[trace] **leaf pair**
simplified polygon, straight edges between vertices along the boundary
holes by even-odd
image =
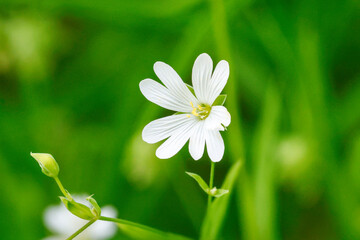
[[[196,181],[206,194],[207,194],[214,197],[220,197],[228,193],[230,191],[226,189],[218,189],[215,187],[211,189],[210,188],[206,182],[197,174],[189,172],[185,172]]]

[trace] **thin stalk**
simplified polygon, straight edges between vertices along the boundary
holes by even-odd
[[[59,178],[57,177],[54,178],[54,179],[56,182],[59,188],[65,197],[69,196],[68,195],[67,191],[66,191],[61,182]]]
[[[213,187],[214,173],[215,167],[215,163],[211,161],[210,177],[209,184],[210,192]],[[212,197],[209,193],[208,198],[207,209],[207,213],[209,213]]]
[[[67,239],[67,240],[71,240],[73,239],[86,229],[94,223],[97,219],[96,218],[91,220],[90,221],[83,226],[83,227],[78,230],[68,238]]]

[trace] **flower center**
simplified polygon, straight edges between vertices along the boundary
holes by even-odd
[[[193,109],[191,113],[192,114],[195,116],[199,117],[202,120],[206,119],[209,115],[211,110],[211,106],[210,106],[206,104],[199,104],[196,108],[192,102],[190,102],[191,105]]]

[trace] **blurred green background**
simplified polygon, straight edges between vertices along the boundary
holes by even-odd
[[[0,223],[1,239],[39,239],[51,234],[43,225],[42,213],[48,205],[59,203],[60,192],[53,181],[42,174],[37,164],[29,155],[30,151],[52,153],[59,163],[61,170],[60,176],[65,187],[74,193],[81,192],[93,193],[101,205],[111,204],[117,208],[119,217],[137,222],[163,230],[198,238],[206,206],[206,198],[194,181],[184,174],[185,170],[198,173],[208,180],[210,164],[207,156],[196,162],[192,160],[186,147],[172,159],[160,160],[155,157],[155,149],[160,144],[150,145],[141,140],[141,129],[153,119],[165,116],[170,113],[149,102],[141,95],[138,85],[143,78],[157,79],[152,68],[155,61],[163,61],[173,66],[186,83],[191,83],[191,71],[194,60],[202,52],[208,52],[216,64],[222,58],[230,62],[230,78],[225,92],[229,96],[226,105],[232,115],[232,122],[224,136],[226,148],[224,159],[216,166],[215,185],[220,186],[233,162],[241,160],[242,166],[231,196],[217,239],[274,240],[278,239],[301,240],[360,239],[360,3],[355,0],[302,1],[272,0],[215,0],[151,1],[145,0],[125,1],[111,0],[103,1],[67,0],[36,1],[2,0],[0,4]],[[124,239],[122,232],[113,239]]]

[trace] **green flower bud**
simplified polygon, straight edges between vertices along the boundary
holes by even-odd
[[[90,196],[85,199],[93,206],[91,209],[91,211],[94,215],[99,217],[101,214],[101,209],[98,204],[94,198],[92,198],[93,195]]]
[[[41,168],[43,173],[48,176],[54,178],[58,176],[59,171],[59,167],[56,161],[51,154],[45,153],[30,153],[30,154],[39,164]]]
[[[86,206],[80,203],[75,202],[74,200],[70,200],[64,197],[60,197],[61,200],[64,204],[67,209],[73,214],[78,217],[83,219],[88,220],[94,219],[94,217],[98,217],[97,216],[93,214],[89,207]]]

